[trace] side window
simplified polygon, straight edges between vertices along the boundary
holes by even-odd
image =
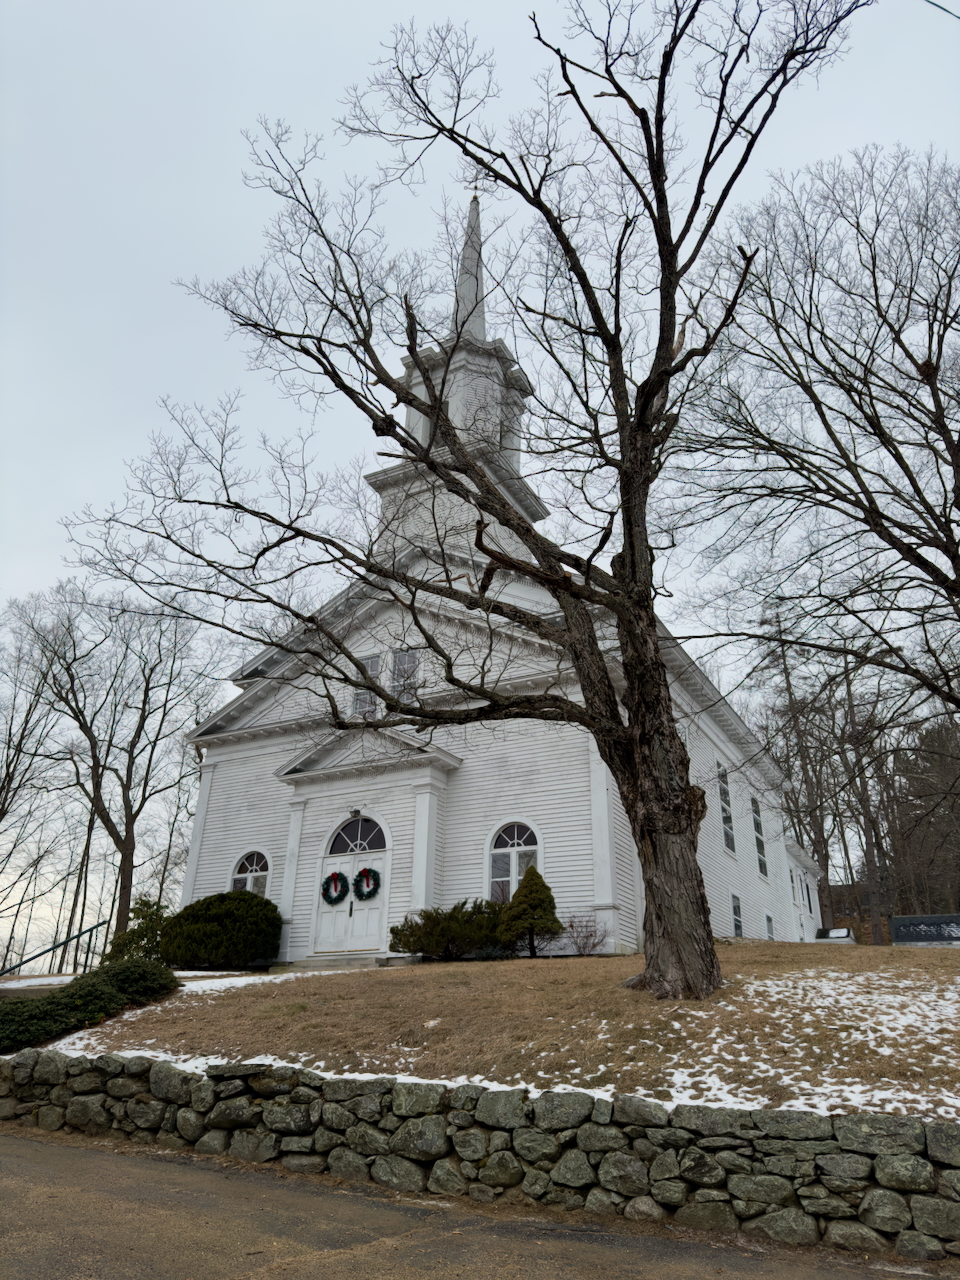
[[[724,844],[727,850],[733,854],[736,852],[730,791],[727,768],[718,761],[717,768],[718,784]]]
[[[536,834],[526,824],[510,823],[501,828],[494,840],[491,854],[490,899],[496,902],[508,902],[527,869],[537,864],[538,844]]]
[[[798,898],[796,880],[795,874],[793,869],[790,869],[790,880],[792,896],[794,903],[798,904]]]
[[[751,797],[751,805],[759,870],[761,875],[768,876],[768,867],[765,852],[765,845],[760,804],[756,797]]]
[[[231,887],[233,891],[244,890],[252,892],[262,897],[265,896],[269,866],[267,858],[261,852],[253,852],[246,855],[239,863],[232,879]]]
[[[377,704],[376,696],[372,691],[365,689],[358,689],[354,691],[353,709],[354,714],[365,716],[371,716],[376,714]],[[372,679],[379,681],[381,669],[381,655],[372,655],[361,660]]]
[[[734,937],[743,937],[743,927],[741,905],[740,898],[736,895],[732,895],[731,898],[734,933]]]
[[[415,694],[417,686],[419,655],[417,650],[398,650],[393,652],[393,691],[398,697],[407,698]]]
[[[807,905],[809,914],[813,915],[813,909],[810,886],[809,881],[804,877],[804,886]]]
[[[766,934],[768,940],[775,940],[773,916],[766,915]]]

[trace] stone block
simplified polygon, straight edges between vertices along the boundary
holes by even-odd
[[[378,1122],[381,1115],[381,1098],[375,1095],[363,1095],[357,1098],[349,1100],[343,1104],[344,1108],[354,1114],[357,1118],[370,1122]]]
[[[188,1146],[187,1141],[178,1134],[166,1132],[160,1132],[157,1138],[157,1144],[160,1148],[168,1150],[182,1150]]]
[[[104,1089],[104,1080],[99,1074],[90,1070],[69,1079],[70,1086],[75,1094],[101,1093]]]
[[[345,1136],[347,1145],[364,1156],[377,1155],[386,1155],[390,1153],[390,1136],[384,1131],[371,1125],[367,1122],[362,1121],[347,1130]]]
[[[623,1215],[628,1220],[640,1222],[660,1222],[668,1218],[668,1212],[649,1195],[642,1195],[629,1200],[624,1206]]]
[[[596,1174],[585,1153],[576,1148],[565,1152],[551,1172],[551,1177],[554,1183],[569,1187],[577,1188],[594,1184],[597,1180]]]
[[[940,1171],[938,1187],[938,1193],[948,1197],[960,1199],[960,1169],[949,1169]]]
[[[239,1129],[253,1127],[260,1121],[262,1104],[253,1101],[247,1097],[220,1100],[214,1107],[205,1120],[209,1128]]]
[[[437,1161],[431,1170],[427,1185],[427,1190],[439,1194],[456,1196],[466,1194],[469,1182],[463,1176],[456,1161],[450,1158],[444,1158]]]
[[[70,1058],[67,1065],[67,1070],[68,1078],[86,1073],[92,1069],[92,1061],[88,1056],[81,1054]],[[38,1053],[40,1051],[31,1051]]]
[[[658,1203],[673,1206],[679,1206],[686,1202],[687,1194],[687,1183],[677,1179],[669,1179],[651,1183],[650,1194]]]
[[[326,1103],[319,1108],[324,1127],[342,1132],[356,1124],[356,1118],[353,1113],[336,1103]],[[313,1104],[310,1109],[311,1119],[316,1123],[317,1104]]]
[[[661,1129],[650,1127],[645,1132],[647,1139],[659,1150],[671,1149],[676,1150],[682,1150],[695,1142],[694,1134],[687,1130],[679,1128],[669,1128]]]
[[[472,1112],[464,1110],[454,1110],[447,1113],[447,1122],[459,1128],[468,1128],[474,1125],[474,1116]]]
[[[106,1094],[87,1094],[73,1098],[65,1111],[65,1123],[89,1133],[105,1132],[111,1127],[112,1119],[105,1110]]]
[[[596,1098],[590,1119],[592,1123],[605,1126],[611,1123],[613,1116],[613,1104],[611,1100],[604,1098]]]
[[[280,1140],[277,1134],[245,1129],[234,1130],[229,1149],[230,1156],[246,1162],[261,1163],[276,1158],[280,1153]]]
[[[493,1203],[496,1198],[496,1193],[493,1188],[484,1184],[475,1182],[471,1184],[468,1189],[468,1193],[471,1199],[480,1203]]]
[[[679,1161],[679,1173],[681,1178],[702,1187],[714,1187],[722,1185],[726,1180],[726,1171],[711,1154],[692,1146],[684,1151]]]
[[[781,1110],[757,1110],[752,1113],[752,1121],[754,1126],[770,1138],[797,1140],[822,1139],[833,1140],[834,1136],[832,1117],[818,1115],[810,1112]]]
[[[505,1131],[490,1131],[488,1142],[488,1149],[490,1153],[507,1150],[511,1149],[511,1134]]]
[[[145,1055],[127,1055],[125,1058],[125,1065],[124,1070],[126,1074],[133,1076],[143,1076],[148,1077],[151,1069],[155,1060]]]
[[[622,1130],[612,1125],[602,1125],[588,1121],[577,1130],[577,1144],[580,1149],[587,1151],[611,1152],[621,1150],[629,1146],[629,1140]]]
[[[934,1237],[914,1230],[905,1230],[898,1235],[896,1243],[896,1252],[903,1257],[916,1260],[940,1260],[947,1256],[941,1242]]]
[[[200,1078],[191,1085],[189,1105],[194,1111],[205,1114],[211,1110],[215,1104],[216,1098],[212,1081]]]
[[[327,1153],[337,1147],[344,1145],[346,1139],[340,1134],[321,1127],[315,1131],[313,1142],[313,1150],[319,1154]]]
[[[230,1079],[222,1080],[214,1086],[214,1096],[218,1099],[228,1099],[243,1094],[247,1093],[247,1085],[243,1079]]]
[[[592,1114],[595,1100],[591,1095],[575,1091],[568,1092],[545,1092],[533,1102],[535,1124],[538,1128],[550,1132],[559,1132],[569,1129],[576,1129],[587,1122]]]
[[[593,1187],[587,1195],[584,1205],[586,1211],[605,1216],[614,1216],[616,1212],[616,1203],[608,1192],[598,1187]]]
[[[921,1195],[915,1195],[910,1198],[913,1217],[913,1224],[917,1231],[951,1241],[960,1240],[960,1203]]]
[[[200,1154],[221,1155],[227,1151],[230,1141],[230,1130],[208,1130],[196,1141],[195,1152]]]
[[[276,1132],[283,1134],[307,1134],[313,1129],[310,1118],[310,1109],[308,1105],[287,1103],[285,1099],[276,1098],[264,1102],[262,1112],[263,1123]]]
[[[150,1092],[156,1097],[177,1105],[189,1105],[191,1086],[198,1077],[194,1074],[186,1072],[165,1061],[158,1061],[153,1064],[149,1071]]]
[[[491,1155],[480,1169],[479,1174],[479,1180],[489,1186],[506,1188],[519,1185],[523,1181],[524,1175],[524,1170],[514,1155],[508,1151],[500,1151]]]
[[[273,1070],[248,1077],[247,1081],[248,1087],[262,1097],[271,1099],[280,1096],[289,1095],[299,1082],[299,1077],[295,1070],[288,1068],[275,1068]]]
[[[695,1202],[685,1204],[677,1209],[674,1220],[677,1225],[699,1230],[733,1233],[739,1229],[739,1222],[729,1203],[719,1202],[707,1203]]]
[[[753,1131],[755,1127],[752,1113],[748,1110],[736,1108],[728,1108],[681,1104],[674,1108],[670,1118],[670,1126],[693,1130],[703,1136],[737,1135],[744,1131]]]
[[[155,1131],[136,1128],[130,1134],[130,1140],[140,1145],[152,1145],[156,1143],[157,1136]]]
[[[723,1169],[730,1173],[750,1174],[752,1170],[752,1161],[731,1151],[725,1150],[716,1153],[715,1160]]]
[[[539,1198],[549,1191],[553,1184],[547,1172],[535,1169],[531,1169],[527,1171],[521,1186],[522,1191],[532,1198]]]
[[[327,1170],[327,1156],[312,1154],[292,1153],[283,1155],[280,1160],[281,1165],[295,1173],[319,1175]]]
[[[876,1231],[861,1222],[840,1220],[831,1222],[827,1225],[822,1242],[829,1246],[857,1253],[883,1252],[889,1250],[889,1242]]]
[[[741,1228],[744,1232],[762,1235],[770,1240],[778,1243],[803,1246],[817,1245],[820,1238],[820,1233],[816,1220],[799,1208],[784,1208],[744,1221]]]
[[[843,1153],[835,1154],[819,1155],[815,1156],[815,1164],[822,1172],[831,1176],[857,1180],[865,1180],[871,1176],[873,1167],[873,1160],[868,1156]]]
[[[601,1187],[628,1197],[643,1196],[647,1194],[650,1186],[648,1169],[645,1163],[627,1152],[610,1152],[605,1155],[596,1173]]]
[[[858,1215],[862,1223],[874,1229],[890,1233],[896,1233],[911,1226],[912,1218],[910,1206],[904,1197],[894,1190],[875,1187],[868,1190],[860,1203]]]
[[[651,1182],[659,1181],[680,1177],[679,1160],[675,1149],[668,1149],[659,1153],[650,1166],[649,1174]]]
[[[518,1155],[532,1164],[545,1160],[553,1161],[559,1158],[560,1148],[555,1135],[533,1128],[518,1128],[513,1131],[513,1146]]]
[[[899,1191],[935,1193],[937,1186],[937,1174],[932,1164],[924,1158],[914,1155],[902,1155],[878,1155],[874,1163],[874,1176],[881,1186]]]
[[[419,1164],[396,1154],[377,1157],[370,1168],[370,1175],[375,1182],[392,1190],[406,1192],[422,1192],[427,1186],[427,1173]]]
[[[554,1189],[545,1194],[540,1201],[541,1204],[558,1207],[571,1211],[583,1208],[585,1203],[585,1197],[581,1194],[565,1187],[554,1187]]]
[[[40,1129],[51,1132],[61,1129],[65,1122],[65,1108],[53,1105],[46,1105],[39,1108],[37,1115],[37,1122]]]
[[[769,1206],[763,1202],[757,1201],[745,1201],[735,1197],[732,1201],[732,1207],[739,1218],[751,1218],[766,1212]]]
[[[838,1196],[827,1193],[816,1197],[806,1196],[802,1192],[806,1189],[801,1189],[798,1193],[802,1206],[807,1213],[820,1217],[835,1219],[852,1218],[857,1216],[855,1208],[845,1200]]]
[[[389,1139],[389,1148],[391,1153],[408,1159],[421,1160],[433,1160],[447,1155],[450,1149],[450,1140],[446,1133],[445,1116],[434,1114],[409,1118]]]
[[[126,1069],[127,1061],[125,1056],[109,1053],[102,1053],[93,1060],[93,1068],[105,1077],[111,1078],[124,1073]]]
[[[397,1115],[407,1117],[430,1115],[440,1112],[446,1089],[443,1084],[428,1084],[399,1082],[393,1088],[392,1110]]]
[[[48,1049],[41,1052],[33,1068],[32,1079],[34,1084],[56,1085],[64,1083],[67,1078],[66,1068],[68,1059],[68,1055],[53,1049]]]
[[[960,1124],[943,1121],[936,1121],[926,1125],[927,1153],[931,1159],[943,1164],[960,1167]]]
[[[335,1103],[344,1101],[364,1095],[381,1095],[395,1090],[396,1082],[394,1078],[381,1077],[370,1079],[335,1078],[323,1081],[323,1093],[325,1101]]]
[[[202,1136],[206,1129],[204,1117],[199,1113],[188,1107],[182,1107],[178,1109],[176,1120],[178,1133],[188,1142],[194,1143]]]
[[[307,1154],[313,1151],[314,1134],[306,1135],[289,1135],[281,1138],[281,1151],[285,1153],[298,1154]]]
[[[784,1205],[793,1198],[793,1188],[791,1183],[784,1178],[766,1174],[750,1175],[734,1175],[728,1176],[727,1187],[733,1197],[745,1201],[758,1201],[768,1204]]]
[[[835,1135],[843,1149],[870,1154],[911,1154],[923,1152],[925,1148],[926,1138],[922,1122],[912,1117],[883,1114],[836,1115],[833,1119]]]
[[[474,1114],[478,1123],[496,1129],[510,1130],[529,1125],[524,1089],[512,1089],[510,1090],[488,1090],[477,1102]]]
[[[123,1074],[118,1074],[106,1081],[105,1089],[108,1095],[116,1099],[127,1100],[140,1094],[149,1092],[148,1077],[134,1077]]]
[[[475,1126],[469,1129],[462,1130],[452,1136],[453,1148],[462,1159],[475,1163],[485,1158],[488,1153],[489,1131]],[[515,1136],[533,1132],[525,1129],[515,1130]],[[524,1151],[519,1152],[525,1158],[534,1162],[532,1158],[526,1155]]]
[[[666,1109],[661,1103],[635,1095],[618,1094],[613,1097],[613,1120],[618,1124],[646,1127],[666,1127],[669,1123],[669,1115]]]
[[[458,1085],[451,1090],[449,1100],[452,1111],[458,1110],[473,1111],[478,1100],[486,1091],[483,1086],[471,1085]]]

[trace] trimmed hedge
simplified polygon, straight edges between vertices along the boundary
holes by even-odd
[[[223,968],[242,968],[258,962],[267,963],[278,955],[283,920],[274,902],[245,889],[211,895],[189,905],[165,922],[161,928],[160,949],[162,958],[167,964],[180,968],[218,967]]]
[[[117,1014],[129,1004],[143,1005],[166,996],[179,985],[176,976],[160,962],[130,958],[78,976],[60,989],[43,997],[0,1002],[0,1053],[10,1053],[101,1022]]]
[[[479,959],[501,959],[513,954],[513,948],[504,946],[499,936],[506,904],[476,899],[470,905],[465,898],[448,909],[427,908],[406,917],[401,924],[391,927],[390,951],[418,955],[426,959],[438,961],[456,961],[473,954]]]

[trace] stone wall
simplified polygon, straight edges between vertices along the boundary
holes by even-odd
[[[960,1125],[886,1114],[820,1116],[813,1113],[679,1105],[669,1113],[660,1103],[629,1094],[601,1100],[582,1092],[546,1092],[531,1100],[526,1090],[321,1076],[313,1071],[251,1063],[217,1064],[200,1076],[145,1056],[70,1057],[58,1051],[29,1049],[0,1062],[0,1117],[47,1130],[76,1131],[257,1162],[276,1159],[293,1171],[375,1183],[394,1190],[468,1196],[482,1202],[527,1198],[545,1205],[721,1232],[743,1231],[788,1244],[831,1245],[860,1252],[891,1250],[911,1259],[935,1259],[960,1253]]]

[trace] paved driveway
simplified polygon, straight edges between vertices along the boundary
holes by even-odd
[[[0,1135],[0,1276],[5,1280],[335,1280],[405,1280],[434,1272],[452,1280],[511,1280],[516,1277],[550,1280],[697,1280],[748,1277],[752,1280],[864,1280],[868,1273],[861,1261],[833,1253],[768,1249],[757,1253],[731,1244],[645,1232],[619,1220],[608,1229],[556,1218],[522,1216],[466,1204],[398,1198],[376,1190],[344,1189],[303,1179],[280,1178],[273,1169],[226,1166],[181,1157],[163,1158],[140,1152],[122,1153],[9,1133]]]

